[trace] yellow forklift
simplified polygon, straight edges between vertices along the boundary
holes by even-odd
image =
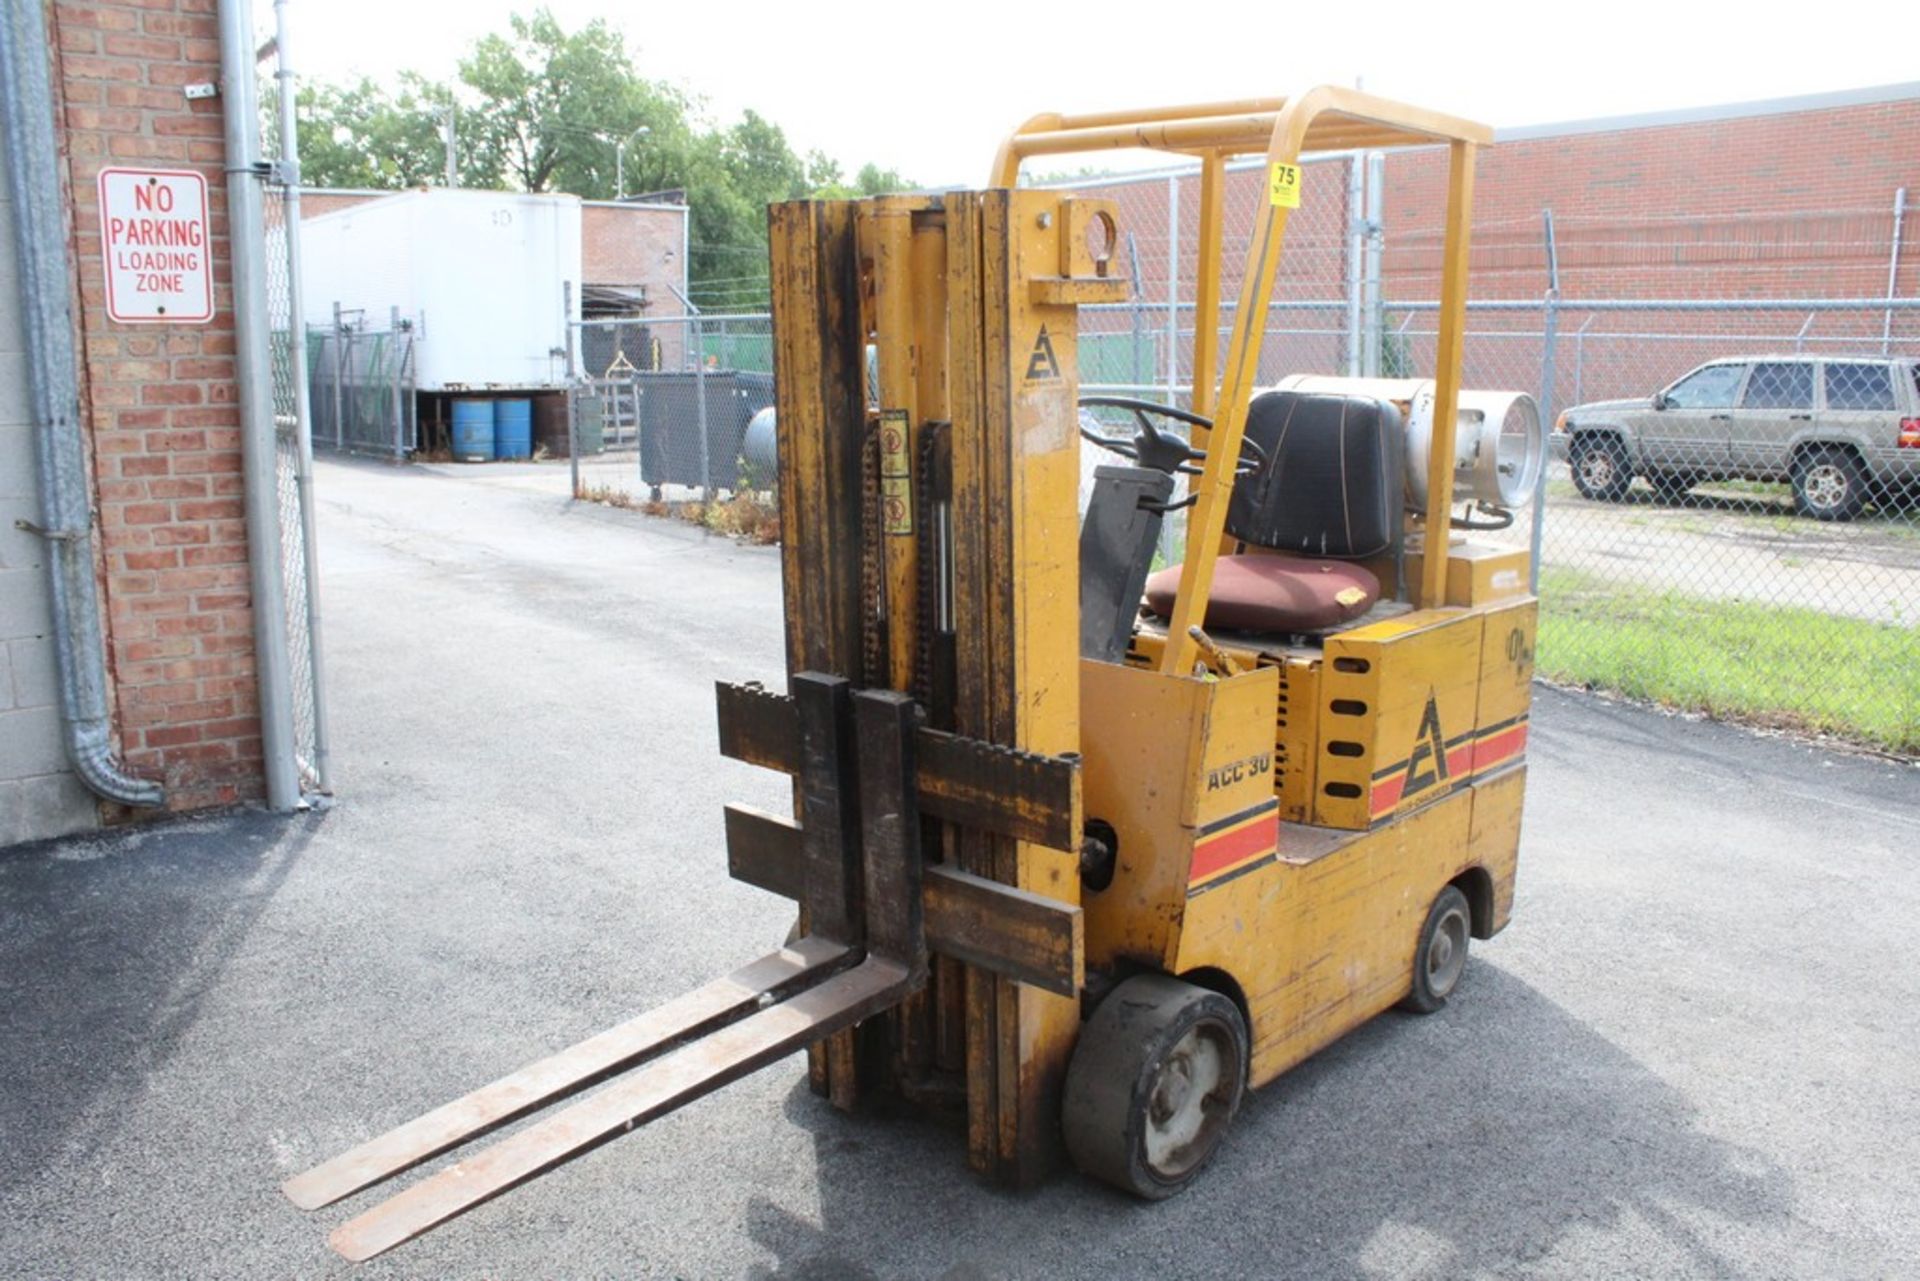
[[[1005,140],[987,190],[775,205],[770,212],[787,688],[724,684],[717,689],[721,753],[793,776],[792,814],[726,808],[729,871],[800,906],[787,945],[685,996],[510,1075],[287,1181],[284,1193],[303,1209],[331,1204],[569,1096],[582,1096],[363,1211],[330,1238],[350,1260],[374,1256],[537,1174],[804,1047],[813,1088],[848,1110],[875,1091],[964,1118],[970,1164],[995,1181],[1028,1186],[1066,1157],[1086,1172],[1147,1198],[1185,1186],[1215,1151],[1247,1087],[1261,1085],[1387,1007],[1437,1010],[1458,983],[1468,946],[1508,921],[1519,836],[1535,619],[1526,553],[1466,539],[1529,497],[1544,450],[1537,412],[1528,398],[1460,393],[1470,194],[1484,126],[1324,86],[1296,98],[1034,119]],[[1257,390],[1261,336],[1306,153],[1437,144],[1450,156],[1437,362],[1432,382],[1294,378]],[[1185,408],[1078,394],[1077,308],[1127,298],[1112,255],[1124,232],[1112,202],[1015,186],[1024,159],[1123,147],[1150,147],[1200,159],[1201,232],[1191,394]],[[1227,162],[1263,155],[1265,185],[1224,353],[1217,346]],[[1180,563],[1151,572],[1165,521],[1186,518]],[[1104,451],[1082,514],[1082,448]],[[1133,434],[1113,435],[1086,411],[1133,416]]]

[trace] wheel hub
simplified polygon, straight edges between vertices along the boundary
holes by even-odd
[[[1162,1178],[1176,1179],[1206,1157],[1219,1129],[1227,1123],[1234,1083],[1229,1074],[1229,1049],[1221,1030],[1204,1024],[1190,1029],[1164,1058],[1155,1075],[1148,1098],[1144,1144],[1147,1164]]]
[[[1454,910],[1441,918],[1433,932],[1425,957],[1428,988],[1434,996],[1445,998],[1458,982],[1466,961],[1468,925],[1463,913]]]
[[[1811,506],[1826,508],[1840,505],[1846,499],[1847,481],[1838,468],[1830,464],[1822,464],[1809,469],[1803,480],[1803,489]]]

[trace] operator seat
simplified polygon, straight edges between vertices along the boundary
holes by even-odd
[[[1401,414],[1391,402],[1356,395],[1271,390],[1249,404],[1246,435],[1264,451],[1265,462],[1235,483],[1225,524],[1228,535],[1257,550],[1218,557],[1205,618],[1207,627],[1249,632],[1309,632],[1335,626],[1367,613],[1381,594],[1378,578],[1356,560],[1390,552],[1402,525],[1405,437]],[[1152,575],[1144,582],[1147,609],[1162,618],[1171,617],[1183,567],[1175,564]]]

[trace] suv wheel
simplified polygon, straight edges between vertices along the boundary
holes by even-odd
[[[1792,482],[1797,508],[1803,514],[1819,520],[1844,521],[1853,519],[1865,507],[1867,496],[1866,477],[1858,459],[1851,451],[1830,447],[1812,450],[1799,456],[1793,468]]]
[[[1618,501],[1625,495],[1632,482],[1633,475],[1621,442],[1614,436],[1589,436],[1576,439],[1569,456],[1570,470],[1575,487],[1583,497],[1600,501]]]

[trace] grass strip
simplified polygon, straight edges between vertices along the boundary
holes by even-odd
[[[1612,690],[1631,697],[1718,717],[1825,733],[1893,753],[1920,754],[1920,628],[1850,618],[1807,609],[1709,598],[1615,582],[1576,570],[1547,567],[1541,571],[1538,673],[1554,681]]]

